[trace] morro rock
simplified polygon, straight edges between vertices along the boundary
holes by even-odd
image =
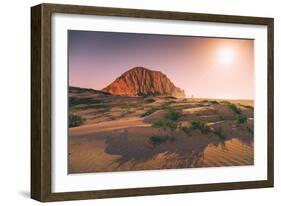
[[[166,75],[159,71],[155,71],[142,67],[136,67],[129,70],[124,73],[109,85],[102,90],[103,91],[112,94],[116,95],[129,96],[147,96],[151,95],[155,96],[162,95],[173,96],[179,98],[184,98],[185,96],[184,90],[182,90],[174,85],[171,81]]]

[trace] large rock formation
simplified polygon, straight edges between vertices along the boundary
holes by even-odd
[[[182,90],[174,85],[169,79],[166,75],[159,71],[155,71],[151,70],[141,67],[136,67],[129,70],[124,73],[113,82],[101,91],[110,93],[115,95],[134,96],[160,95],[166,95],[173,96],[179,98],[184,98],[185,96],[184,90]]]

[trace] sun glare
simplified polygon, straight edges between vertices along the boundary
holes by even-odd
[[[217,59],[219,63],[225,65],[229,65],[233,63],[234,61],[235,56],[235,52],[233,48],[225,46],[225,47],[220,48],[217,53]]]

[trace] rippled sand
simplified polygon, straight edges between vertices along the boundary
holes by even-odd
[[[84,134],[83,136],[75,135],[70,138],[69,147],[69,173],[105,172],[116,171],[150,170],[161,169],[184,168],[209,167],[228,166],[234,166],[251,165],[254,163],[253,146],[253,140],[251,137],[241,138],[230,138],[223,142],[214,136],[209,136],[195,133],[193,136],[187,136],[182,133],[178,133],[177,139],[172,142],[168,142],[164,144],[153,147],[147,141],[147,135],[159,132],[156,128],[139,128],[133,128],[121,130],[117,130],[113,133],[107,132],[96,133],[94,137],[89,134]],[[133,137],[132,133],[136,134]]]
[[[167,97],[126,97],[96,94],[93,99],[93,94],[84,92],[75,94],[72,98],[77,98],[74,105],[69,109],[72,113],[80,116],[86,120],[84,124],[69,129],[68,154],[68,173],[82,173],[125,171],[146,170],[189,168],[254,165],[254,102],[250,100],[234,100],[178,99]],[[167,118],[177,125],[175,129],[155,126],[155,122],[162,120],[167,120]],[[204,123],[211,131],[205,133],[191,126],[194,121]],[[170,109],[180,112],[180,118],[173,120],[169,119]],[[155,136],[166,140],[157,144],[151,143],[150,138]],[[184,128],[192,128],[187,133]]]

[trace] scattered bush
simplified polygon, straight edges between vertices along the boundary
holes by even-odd
[[[79,126],[83,124],[85,120],[80,116],[79,115],[69,114],[69,123],[68,121],[69,128],[74,127],[75,127]]]
[[[173,136],[161,136],[155,135],[150,137],[149,138],[149,143],[153,145],[154,146],[159,145],[168,141],[173,142],[177,139]]]
[[[154,136],[149,137],[149,143],[151,143],[153,145],[158,145],[167,141],[167,137],[159,136],[156,135]]]
[[[159,109],[154,108],[150,108],[150,109],[146,111],[146,112],[141,115],[143,117],[147,116],[157,111]]]
[[[191,134],[189,133],[191,132],[193,128],[191,127],[184,127],[186,126],[180,128],[187,134]]]
[[[200,130],[202,134],[203,133],[206,134],[210,132],[210,128],[207,123],[206,123],[202,121],[192,121],[191,124],[192,124],[192,128]]]
[[[161,120],[157,120],[153,123],[153,127],[162,128],[171,128],[169,129],[173,130],[177,129],[178,126],[177,123],[164,119],[159,119]]]
[[[162,104],[160,108],[164,110],[171,109],[170,103],[166,103]]]
[[[153,92],[143,93],[141,92],[136,95],[144,97],[146,98],[147,97],[156,96],[160,96],[160,93],[158,92]]]
[[[168,115],[167,113],[166,118],[171,119],[169,120],[175,121],[179,119],[182,115],[182,112],[179,110],[177,110],[173,108],[169,108],[168,111]]]
[[[218,136],[221,140],[224,140],[226,137],[224,133],[223,133],[221,128],[217,128],[219,129],[214,129],[213,133]]]
[[[238,114],[241,114],[241,109],[239,108],[234,104],[229,104],[228,107],[233,111]]]
[[[246,115],[239,115],[237,118],[237,122],[240,124],[242,124],[246,123],[248,119]]]

